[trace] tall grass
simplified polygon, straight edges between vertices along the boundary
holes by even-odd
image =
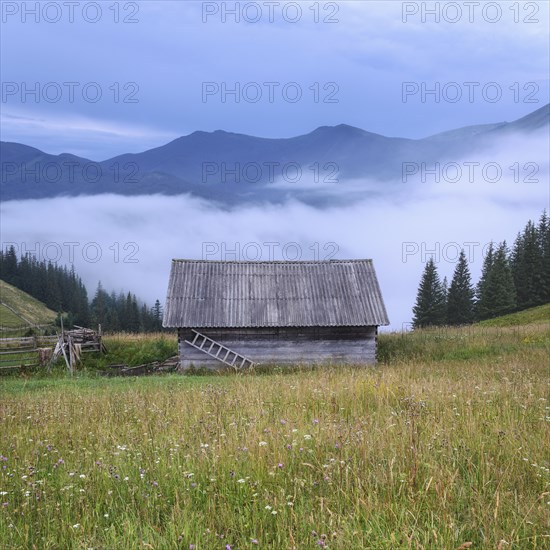
[[[409,548],[479,548],[548,548],[547,520],[550,508],[548,448],[549,386],[546,349],[528,342],[499,356],[444,361],[408,359],[373,368],[328,367],[306,372],[261,375],[194,377],[174,376],[121,380],[81,378],[31,382],[7,378],[0,384],[0,548],[193,548],[202,549],[281,548],[384,549]]]

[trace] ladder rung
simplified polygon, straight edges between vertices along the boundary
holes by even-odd
[[[195,335],[192,341],[185,340],[186,343],[223,363],[236,369],[242,369],[247,363],[251,366],[254,366],[254,362],[246,357],[232,350],[220,343],[205,335],[200,333],[192,328],[192,331]],[[225,355],[221,356],[221,351],[225,351]],[[215,347],[218,346],[217,350],[214,354]],[[236,365],[239,360],[241,362],[238,366]],[[203,341],[198,342],[200,337]]]

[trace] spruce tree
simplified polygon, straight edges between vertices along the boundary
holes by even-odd
[[[481,319],[496,317],[514,311],[516,307],[516,293],[515,286],[505,241],[499,245],[496,251],[492,252],[491,264],[489,269],[482,274],[482,290],[479,302],[480,306],[478,310]]]
[[[540,303],[542,304],[550,302],[550,219],[544,210],[538,223],[537,234],[541,253],[541,278]]]
[[[157,299],[152,309],[153,322],[154,330],[158,331],[162,330],[162,320],[163,316],[162,307],[159,300]]]
[[[511,258],[511,264],[517,298],[517,305],[518,309],[525,309],[542,303],[542,297],[544,281],[543,280],[543,255],[542,244],[539,238],[539,233],[532,221],[529,221],[526,226],[522,234],[518,235],[514,247]]]
[[[450,325],[459,325],[472,323],[476,314],[474,309],[475,305],[474,299],[475,293],[472,286],[470,273],[464,250],[461,251],[447,295],[447,323]]]
[[[414,316],[413,323],[414,328],[418,328],[443,325],[446,319],[446,307],[443,287],[438,275],[436,266],[433,258],[430,258],[427,263],[422,276],[418,291],[415,305],[413,309]]]
[[[494,260],[494,250],[493,243],[491,242],[484,259],[481,276],[476,289],[476,317],[481,320],[489,318],[491,316],[492,306],[489,299],[489,283]]]

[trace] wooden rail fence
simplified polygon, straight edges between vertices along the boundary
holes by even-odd
[[[50,367],[53,362],[63,355],[68,369],[72,374],[75,365],[80,359],[83,353],[97,352],[102,353],[106,351],[102,341],[101,327],[98,332],[81,327],[77,327],[73,330],[66,331],[62,329],[61,334],[50,336],[38,336],[22,337],[0,338],[0,370],[37,367]]]

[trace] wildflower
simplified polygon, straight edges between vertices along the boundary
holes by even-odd
[[[287,444],[286,448],[289,450],[292,450],[292,446],[291,444]]]
[[[81,526],[79,525],[81,524],[77,523],[73,525],[72,526],[73,529],[77,529]]]
[[[251,543],[257,545],[258,543],[257,539],[251,539]]]
[[[314,419],[312,423],[315,425],[319,423],[319,420],[318,419]]]
[[[271,515],[277,515],[277,511],[275,510],[274,509],[271,513],[273,514]]]
[[[82,480],[83,479],[86,477],[84,474],[80,474],[79,476]]]
[[[269,505],[266,505],[265,508],[266,510],[270,510],[273,508]]]
[[[124,479],[124,481],[128,481],[129,479],[129,478],[127,475]]]
[[[2,505],[2,507],[6,508],[7,506],[8,508],[9,503],[7,502],[3,502]]]
[[[267,442],[263,441],[260,441],[259,444],[260,448],[261,447],[267,446]]]
[[[0,491],[0,496],[3,496],[8,494],[8,492],[4,491]]]
[[[103,515],[105,516],[103,517],[108,518],[109,516],[109,514],[107,513]]]
[[[308,434],[305,434],[304,437],[305,440],[311,440],[312,438],[312,436]]]
[[[283,468],[283,464],[282,463],[278,463],[278,468],[282,469]]]
[[[243,484],[244,482],[245,484],[245,479],[242,479],[242,478],[238,480],[237,479],[237,483]]]
[[[283,419],[281,419],[280,422],[282,425],[286,425],[287,421]]]

